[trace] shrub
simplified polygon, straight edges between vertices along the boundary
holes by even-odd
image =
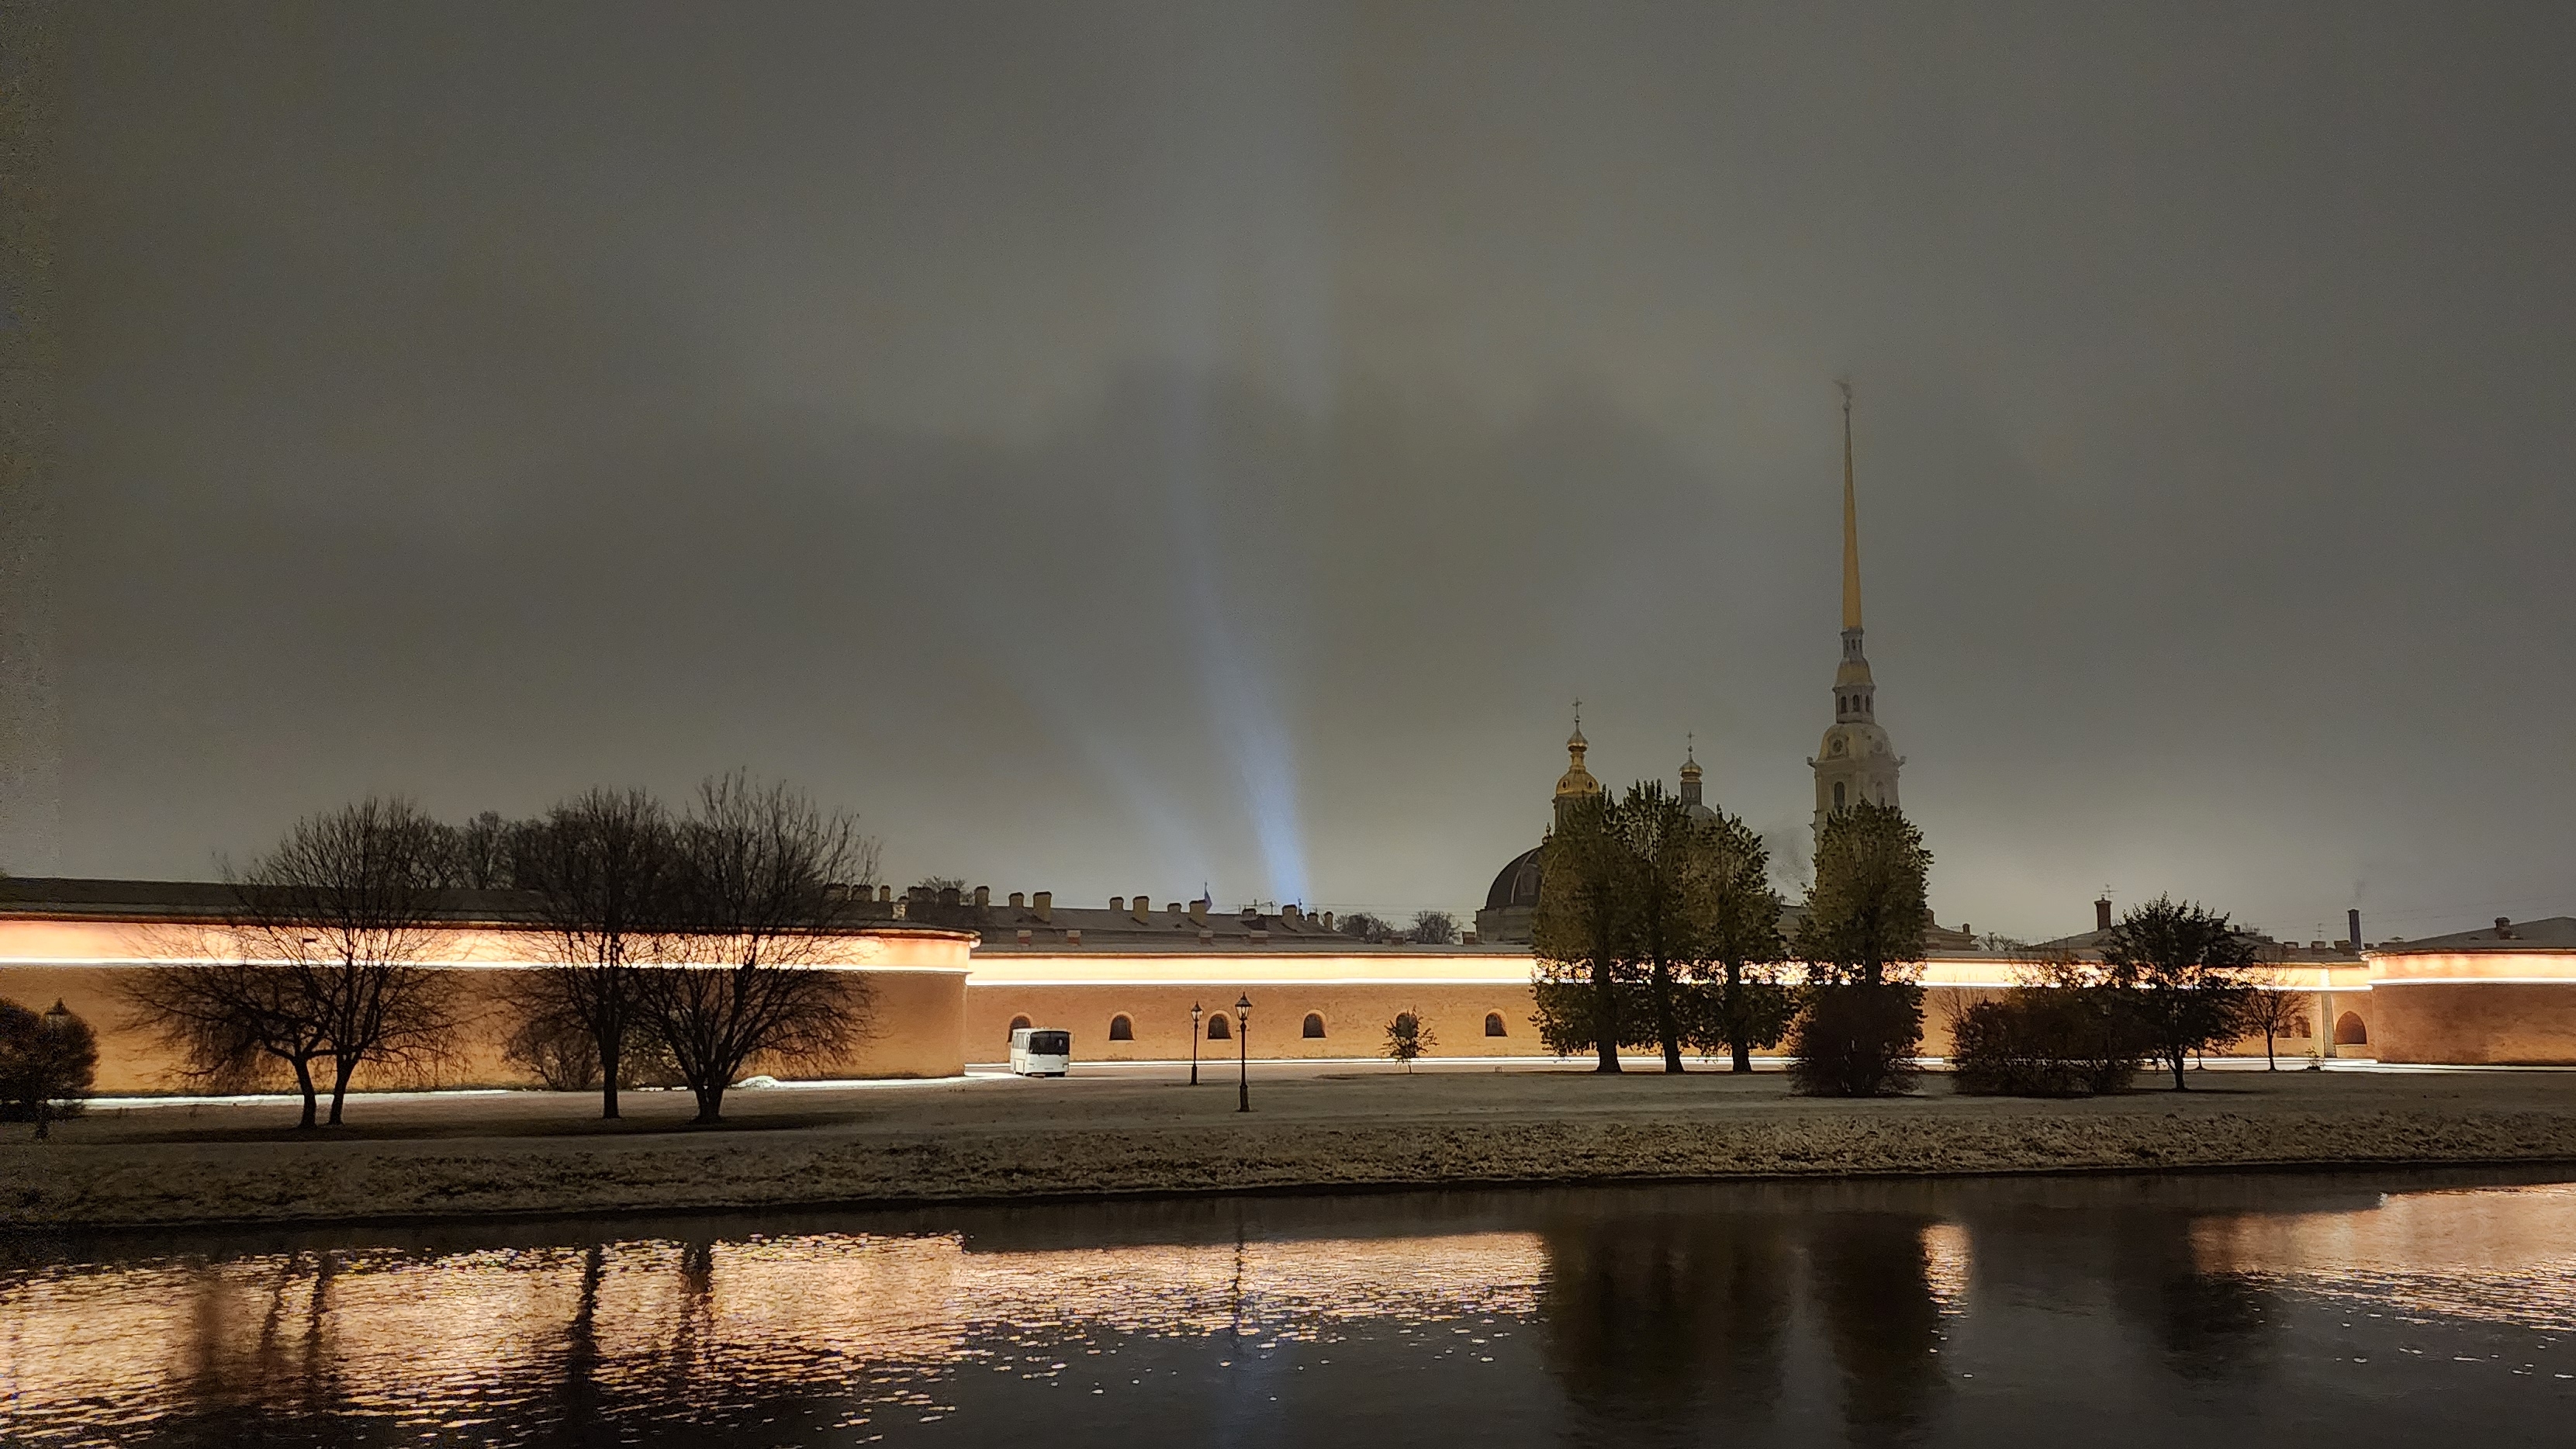
[[[1953,1065],[1956,1091],[1980,1095],[2069,1096],[2124,1090],[2146,1051],[2122,1002],[2110,988],[2057,985],[2015,987],[2000,998],[1978,1002],[1961,1012],[1954,1023]]]
[[[1791,1075],[1795,1090],[1812,1096],[1882,1096],[1908,1091],[1915,1071],[1913,1060],[1922,1036],[1922,991],[1917,985],[1891,982],[1874,985],[1858,984],[1818,986],[1809,992],[1806,1010],[1793,1029]]]
[[[0,1001],[0,1119],[35,1122],[38,1138],[47,1136],[50,1120],[77,1115],[94,1085],[98,1054],[94,1030],[78,1016],[64,1012],[49,1023],[46,1017],[14,1002]]]

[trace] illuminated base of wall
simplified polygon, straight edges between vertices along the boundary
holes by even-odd
[[[873,1030],[840,1061],[781,1071],[781,1076],[830,1077],[952,1076],[962,1071],[966,971],[907,969],[853,972],[868,985],[874,999]],[[102,1095],[157,1094],[191,1089],[179,1066],[151,1033],[132,1024],[115,983],[125,973],[157,969],[149,965],[116,966],[8,967],[0,970],[0,995],[40,1009],[59,999],[99,1034],[100,1061],[95,1090]],[[459,969],[461,1023],[445,1059],[418,1070],[374,1069],[362,1071],[354,1085],[363,1091],[435,1087],[539,1085],[527,1070],[506,1060],[501,1049],[514,1024],[507,1003],[508,986],[519,972],[501,968]],[[283,1076],[273,1085],[282,1090],[292,1083]]]

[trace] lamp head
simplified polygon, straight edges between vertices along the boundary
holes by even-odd
[[[1235,1007],[1239,1019],[1246,1018],[1251,1004],[1246,996],[1239,997]]]
[[[48,1031],[60,1031],[66,1027],[70,1019],[70,1015],[63,1000],[58,998],[51,1008],[42,1015],[41,1022]]]

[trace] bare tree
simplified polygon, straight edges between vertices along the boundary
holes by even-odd
[[[519,831],[513,855],[514,884],[530,893],[543,932],[545,966],[515,994],[523,1017],[566,1019],[587,1032],[597,1055],[603,1119],[618,1118],[622,1054],[638,1023],[637,975],[652,961],[675,917],[678,875],[675,830],[665,806],[646,791],[595,788],[561,804]]]
[[[1459,942],[1459,930],[1451,913],[1435,910],[1418,911],[1406,935],[1414,944],[1429,945],[1450,945]]]
[[[2286,971],[2275,967],[2257,970],[2237,1020],[2247,1035],[2259,1032],[2265,1039],[2267,1070],[2277,1071],[2276,1046],[2278,1038],[2306,1034],[2309,1030],[2308,1014],[2299,994],[2287,988]]]
[[[676,836],[681,924],[663,964],[643,976],[638,1000],[698,1103],[698,1122],[719,1122],[724,1093],[755,1057],[807,1064],[831,1060],[866,1035],[874,1003],[863,977],[839,968],[837,935],[855,909],[855,887],[874,883],[876,843],[858,833],[853,816],[826,813],[783,784],[759,784],[738,772],[706,782]]]
[[[446,882],[455,888],[480,890],[507,889],[515,885],[514,856],[522,826],[488,809],[460,825],[442,826],[443,872]]]
[[[239,875],[228,874],[233,899],[227,925],[242,955],[251,961],[281,963],[334,1066],[329,1122],[338,1126],[352,1078],[365,1063],[421,1066],[441,1055],[456,1018],[453,978],[419,963],[440,935],[445,869],[443,828],[403,798],[373,798],[298,821],[276,848]]]
[[[182,1077],[204,1091],[239,1091],[288,1071],[302,1099],[301,1128],[313,1128],[318,1116],[314,1063],[326,1054],[326,1041],[302,972],[287,964],[241,960],[232,939],[225,932],[165,930],[150,933],[157,944],[150,953],[167,961],[151,970],[119,973],[117,987],[126,1004],[129,1024],[154,1036],[180,1060]]]
[[[317,1115],[315,1065],[327,1057],[333,1070],[329,1122],[340,1124],[350,1083],[366,1064],[420,1066],[440,1056],[456,1020],[452,979],[419,963],[438,935],[445,864],[442,828],[404,799],[370,799],[297,822],[275,849],[241,873],[225,870],[231,898],[222,927],[196,935],[196,948],[177,964],[132,974],[123,990],[136,1019],[176,1051],[191,1076],[212,1087],[248,1082],[269,1062],[290,1068],[304,1100],[302,1126],[311,1127]]]

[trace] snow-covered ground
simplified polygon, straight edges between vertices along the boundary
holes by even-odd
[[[621,1122],[599,1123],[596,1097],[553,1093],[393,1094],[352,1098],[345,1128],[298,1134],[292,1102],[115,1104],[59,1128],[55,1142],[0,1144],[0,1216],[19,1226],[331,1221],[1422,1185],[2327,1164],[2576,1161],[2576,1073],[2208,1072],[2184,1094],[2155,1089],[2067,1103],[1954,1097],[1938,1076],[1914,1099],[1842,1103],[1790,1097],[1779,1074],[1591,1075],[1518,1070],[1404,1075],[1379,1070],[1252,1076],[1253,1112],[1238,1113],[1235,1082],[1105,1076],[1041,1082],[977,1075],[890,1089],[874,1084],[813,1084],[732,1094],[724,1128],[692,1128],[685,1093],[628,1092]]]

